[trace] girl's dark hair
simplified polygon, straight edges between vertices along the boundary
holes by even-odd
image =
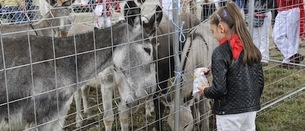
[[[255,63],[259,63],[261,60],[262,56],[260,51],[254,44],[251,36],[246,26],[245,22],[239,9],[236,4],[232,2],[228,2],[227,5],[222,7],[216,11],[215,12],[211,17],[210,24],[218,25],[221,21],[226,23],[229,27],[233,33],[237,33],[243,44],[244,51],[243,62],[249,64],[247,65],[252,65]]]

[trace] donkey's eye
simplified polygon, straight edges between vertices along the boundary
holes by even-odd
[[[151,49],[149,48],[144,48],[144,50],[147,54],[148,53],[149,56],[151,52]]]

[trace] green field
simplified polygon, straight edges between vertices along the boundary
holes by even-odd
[[[257,122],[257,127],[258,131],[305,131],[305,92],[303,91],[291,97],[280,102],[269,108],[258,113]],[[300,69],[293,69],[289,70],[280,68],[277,67],[278,63],[269,63],[269,66],[264,67],[265,86],[262,98],[262,107],[269,103],[290,93],[305,86],[305,66]],[[271,51],[271,56],[276,59],[281,60],[281,54],[277,51]],[[304,55],[304,44],[301,44],[301,48],[300,52]],[[304,62],[300,63],[304,65]]]

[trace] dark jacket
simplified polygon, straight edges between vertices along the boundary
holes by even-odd
[[[204,91],[205,97],[214,99],[214,103],[212,109],[213,113],[220,115],[241,113],[254,111],[258,111],[260,108],[260,99],[264,86],[264,82],[262,66],[260,63],[249,66],[242,63],[243,51],[237,60],[232,60],[232,56],[231,49],[229,43],[224,43],[226,44],[221,45],[215,49],[212,55],[212,69],[213,81],[210,87],[206,88]]]

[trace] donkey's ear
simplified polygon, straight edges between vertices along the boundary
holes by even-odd
[[[162,19],[163,15],[162,8],[158,5],[157,4],[155,16],[157,18],[155,18],[158,23],[156,24],[159,25]]]
[[[138,8],[138,5],[133,1],[126,1],[126,3],[124,7],[124,15],[125,19],[129,25],[132,25],[130,26],[134,27],[141,24],[140,21],[141,23],[141,10],[139,6]]]
[[[150,18],[148,23],[143,23],[144,27],[145,28],[147,29],[145,30],[155,30],[153,29],[157,28],[161,21],[163,16],[163,13],[161,7],[158,5],[157,5],[155,14]]]
[[[137,0],[137,2],[142,4],[143,5],[146,0]]]
[[[64,1],[62,4],[62,6],[71,6],[72,4],[75,0],[66,0],[68,1]]]

